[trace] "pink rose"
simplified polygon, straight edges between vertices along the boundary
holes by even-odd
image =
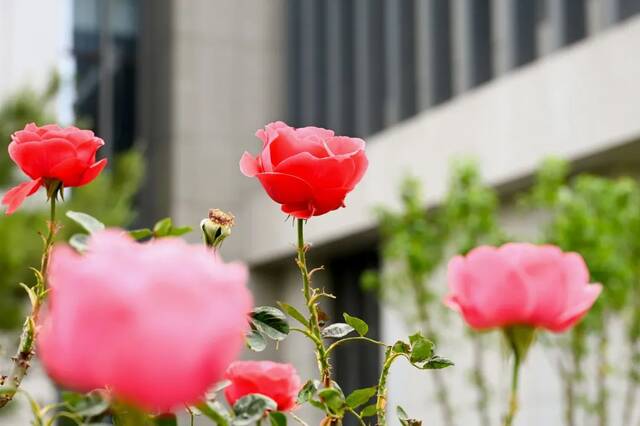
[[[94,135],[92,131],[79,129],[75,127],[62,128],[57,125],[52,124],[39,127],[30,122],[24,129],[13,134],[8,150],[11,158],[32,180],[21,184],[8,191],[2,199],[2,204],[7,205],[7,214],[11,214],[21,205],[25,198],[33,194],[42,186],[48,186],[51,181],[61,181],[64,187],[75,187],[84,185],[89,183],[97,177],[107,164],[106,158],[96,162],[96,151],[104,145],[104,141]]]
[[[565,253],[555,246],[547,245],[539,246],[523,243],[509,243],[498,248],[486,246],[475,248],[466,257],[457,256],[450,261],[448,271],[450,292],[445,302],[450,307],[460,312],[468,325],[475,329],[485,329],[515,325],[526,325],[543,328],[555,332],[563,332],[577,323],[591,307],[601,292],[601,284],[589,284],[589,272],[582,257],[576,253]]]
[[[225,397],[231,406],[239,399],[250,394],[261,394],[270,398],[276,402],[278,411],[288,411],[295,408],[297,395],[301,388],[301,381],[294,367],[289,364],[284,364],[268,361],[236,361],[230,365],[225,374],[225,378],[231,381],[231,385],[225,388]]]
[[[64,245],[54,248],[50,267],[49,280],[51,291],[47,309],[42,318],[38,342],[41,359],[49,374],[62,385],[78,391],[88,391],[99,388],[109,388],[116,397],[151,411],[165,412],[198,401],[212,385],[221,380],[227,367],[240,353],[248,326],[247,315],[251,308],[252,298],[246,286],[247,270],[242,264],[224,264],[202,246],[192,246],[179,239],[163,239],[140,245],[122,232],[110,230],[92,236],[86,255],[79,255]]]
[[[365,142],[361,139],[342,136],[335,136],[333,131],[314,127],[308,127],[295,129],[282,122],[276,122],[267,125],[264,130],[259,130],[256,134],[263,142],[262,151],[256,158],[245,151],[240,162],[240,169],[245,176],[258,178],[268,195],[281,206],[282,211],[297,218],[303,219],[324,214],[344,206],[344,199],[362,178],[368,166],[368,162],[365,152]]]

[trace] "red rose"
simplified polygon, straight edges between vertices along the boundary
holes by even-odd
[[[250,394],[260,394],[268,397],[277,402],[277,411],[288,411],[295,408],[297,395],[301,387],[301,381],[294,367],[289,364],[284,364],[268,361],[236,361],[229,366],[224,377],[231,381],[231,385],[225,388],[225,397],[232,407],[238,399]]]
[[[334,135],[334,131],[313,127],[295,129],[282,122],[267,124],[266,129],[257,131],[256,136],[263,141],[262,152],[256,158],[246,152],[240,162],[240,170],[248,177],[257,177],[270,197],[281,205],[282,211],[298,218],[303,219],[324,214],[344,206],[344,199],[361,179],[367,169],[368,161],[365,152],[365,142],[361,139]]]
[[[33,194],[42,186],[48,186],[51,182],[60,181],[64,187],[73,187],[85,185],[93,180],[103,170],[107,162],[106,158],[95,163],[96,152],[104,144],[103,140],[95,136],[93,132],[88,130],[81,130],[75,127],[62,128],[53,124],[39,127],[30,122],[24,129],[13,134],[8,150],[11,158],[32,181],[23,183],[9,190],[2,199],[2,204],[7,205],[7,214],[13,213],[22,203],[26,197]]]

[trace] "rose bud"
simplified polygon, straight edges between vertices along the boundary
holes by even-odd
[[[122,231],[107,230],[92,236],[85,255],[80,255],[67,246],[54,247],[49,273],[51,291],[45,311],[41,318],[38,339],[39,355],[49,375],[60,384],[76,391],[85,392],[102,388],[108,389],[116,399],[150,411],[164,413],[200,401],[210,387],[221,380],[227,367],[241,352],[248,327],[247,316],[252,304],[251,296],[247,288],[247,269],[241,264],[225,264],[202,245],[189,245],[181,239],[167,238],[139,244]]]
[[[236,361],[230,365],[225,374],[225,378],[232,383],[224,389],[225,396],[229,404],[233,406],[238,399],[250,394],[260,394],[268,397],[277,403],[277,411],[288,411],[295,408],[297,395],[301,388],[301,381],[293,365],[266,361]]]
[[[229,213],[226,213],[218,209],[211,209],[209,212],[208,218],[201,221],[200,226],[202,230],[204,242],[209,247],[216,249],[220,247],[225,238],[231,234],[231,230],[235,223],[235,219],[233,215]]]
[[[13,134],[8,149],[10,157],[31,180],[18,185],[7,192],[2,200],[2,204],[7,206],[6,214],[11,214],[21,205],[25,198],[33,194],[42,186],[46,187],[50,196],[55,197],[63,187],[73,187],[82,186],[89,183],[95,179],[108,163],[106,159],[96,162],[96,151],[105,144],[103,140],[95,136],[93,132],[88,130],[81,130],[75,127],[62,128],[53,124],[39,127],[30,122],[24,129]]]
[[[448,267],[449,293],[444,303],[459,312],[470,327],[478,330],[516,326],[526,326],[545,329],[554,332],[564,332],[578,322],[589,310],[601,292],[601,284],[589,284],[589,272],[583,259],[578,253],[564,253],[556,246],[519,243],[509,243],[498,248],[486,246],[475,248],[466,256],[457,256],[451,260]]]
[[[368,162],[365,152],[365,142],[361,139],[342,136],[335,136],[333,131],[315,127],[293,128],[282,122],[267,124],[264,130],[259,130],[255,135],[263,141],[262,151],[256,158],[245,151],[240,162],[240,169],[247,177],[256,177],[260,182],[269,196],[277,203],[281,204],[282,211],[299,219],[307,219],[313,216],[319,216],[344,206],[344,199],[362,178],[368,166]]]

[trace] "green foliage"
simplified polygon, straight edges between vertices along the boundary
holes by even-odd
[[[607,311],[619,311],[624,308],[640,278],[640,270],[637,260],[640,254],[640,240],[637,236],[640,231],[640,185],[632,178],[611,178],[595,176],[587,174],[580,175],[568,182],[563,182],[560,176],[566,176],[567,165],[555,160],[549,160],[543,164],[532,192],[532,199],[550,211],[551,219],[545,230],[544,242],[555,244],[564,250],[578,252],[583,256],[588,266],[593,281],[602,283],[605,289],[585,325],[598,327],[601,321],[598,314]]]

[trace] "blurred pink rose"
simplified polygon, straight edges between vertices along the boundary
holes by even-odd
[[[445,301],[448,306],[460,312],[467,323],[474,329],[485,329],[515,325],[526,325],[543,328],[555,332],[563,332],[577,323],[591,307],[601,292],[601,284],[589,284],[589,272],[581,256],[576,253],[565,253],[555,246],[547,245],[539,246],[523,243],[509,243],[498,248],[486,246],[475,248],[465,257],[457,256],[450,261],[448,271],[450,292]]]
[[[226,379],[230,380],[232,384],[225,389],[225,397],[232,406],[238,399],[250,394],[261,394],[272,399],[277,403],[278,411],[288,411],[295,408],[297,395],[301,388],[301,381],[294,367],[289,364],[284,364],[268,361],[236,361],[229,366],[225,375]]]
[[[256,136],[263,141],[262,151],[256,158],[246,151],[240,161],[240,169],[247,177],[256,177],[260,182],[269,196],[277,203],[281,204],[282,211],[297,218],[306,219],[312,216],[318,216],[342,207],[346,196],[362,178],[368,166],[368,162],[365,152],[365,142],[361,139],[335,135],[333,131],[315,127],[293,128],[281,122],[267,124],[264,130],[258,130]]]
[[[56,247],[53,252],[49,277],[51,292],[47,309],[42,318],[38,342],[41,359],[49,374],[62,385],[78,391],[86,391],[108,387],[118,398],[148,410],[165,412],[199,400],[212,385],[221,380],[226,369],[242,350],[252,298],[246,286],[247,270],[242,264],[224,264],[202,246],[192,246],[179,239],[163,239],[140,245],[120,231],[108,230],[92,237],[86,254],[81,256],[65,246]]]

